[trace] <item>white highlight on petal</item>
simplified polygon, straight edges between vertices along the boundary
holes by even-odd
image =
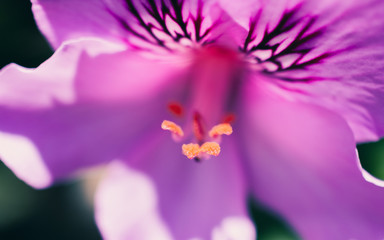
[[[0,159],[14,172],[16,176],[30,185],[36,188],[42,188],[46,187],[52,183],[52,178],[49,172],[44,163],[40,154],[32,142],[28,138],[18,135],[0,132]]]
[[[357,157],[357,163],[360,170],[362,174],[362,175],[366,181],[371,183],[375,185],[380,187],[384,187],[384,181],[375,177],[365,170],[362,166],[360,160],[358,156],[358,152],[356,149]]]
[[[159,214],[157,204],[158,202],[156,190],[153,182],[149,177],[142,173],[134,170],[119,162],[114,162],[111,165],[107,176],[100,184],[95,197],[96,221],[100,229],[104,239],[117,240],[123,240],[127,239],[134,240],[174,240],[165,223]]]
[[[22,67],[12,63],[2,69],[0,76],[0,102],[5,103],[9,106],[16,107],[21,106],[32,109],[49,107],[53,105],[57,102],[68,104],[74,102],[75,97],[73,89],[73,83],[67,80],[72,78],[68,77],[61,78],[61,76],[67,76],[71,74],[70,70],[66,69],[62,71],[56,67],[56,73],[62,81],[57,81],[57,78],[48,76],[49,72],[44,70],[47,65],[51,65],[53,64],[47,61],[35,70]]]
[[[238,216],[240,217],[228,217],[223,220],[219,226],[213,229],[212,234],[212,240],[252,240],[256,239],[256,231],[254,226],[250,220],[248,218]]]

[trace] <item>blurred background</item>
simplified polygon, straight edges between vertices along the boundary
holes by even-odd
[[[29,240],[33,239],[46,240],[85,240],[89,239],[96,240],[101,238],[94,221],[92,207],[84,193],[84,178],[58,184],[48,189],[42,190],[35,190],[18,180],[0,161],[0,240]],[[27,67],[36,67],[51,55],[53,51],[37,29],[30,9],[32,4],[27,0],[0,0],[0,68],[11,62]],[[287,224],[276,215],[250,199],[249,204],[250,213],[257,225],[259,240],[290,240],[299,239]],[[384,140],[376,143],[364,144],[358,146],[363,166],[374,176],[384,179]]]

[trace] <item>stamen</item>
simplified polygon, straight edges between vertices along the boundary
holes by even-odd
[[[182,147],[182,151],[183,155],[187,156],[190,159],[192,159],[198,156],[200,152],[200,148],[198,144],[195,144],[191,143],[189,144],[183,144]]]
[[[180,126],[173,122],[166,120],[164,120],[161,125],[161,128],[164,130],[168,130],[180,137],[183,137],[184,135],[184,133]]]
[[[200,159],[199,157],[200,153],[205,153],[209,155],[216,156],[218,156],[220,153],[221,149],[219,144],[215,142],[205,142],[201,147],[197,144],[193,143],[187,144],[183,144],[182,147],[182,153],[190,159],[195,159],[199,160]]]
[[[216,125],[210,130],[209,135],[210,137],[215,138],[224,134],[227,135],[231,135],[233,131],[233,130],[230,124],[228,123],[223,123],[221,124]]]
[[[178,117],[181,117],[183,114],[183,108],[181,104],[177,102],[172,102],[168,104],[168,108],[171,113]]]
[[[200,148],[200,152],[202,152],[206,153],[210,155],[217,156],[220,154],[220,145],[218,143],[214,142],[205,142]]]

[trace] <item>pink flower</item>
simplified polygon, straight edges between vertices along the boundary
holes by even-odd
[[[39,27],[56,50],[52,57],[35,69],[25,69],[12,63],[1,70],[0,78],[0,155],[5,164],[21,179],[36,188],[43,188],[81,168],[112,162],[96,196],[96,220],[105,239],[167,240],[172,239],[255,239],[255,230],[248,217],[245,199],[250,194],[285,218],[304,239],[384,239],[383,182],[372,177],[361,168],[355,148],[357,142],[379,140],[384,134],[384,40],[383,1],[247,0],[242,1],[220,0],[125,0],[33,0],[33,10]]]

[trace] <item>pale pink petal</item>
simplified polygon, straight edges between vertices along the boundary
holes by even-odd
[[[255,229],[246,215],[246,194],[244,181],[239,160],[232,146],[225,143],[221,156],[199,163],[188,159],[181,154],[181,146],[173,142],[169,134],[165,132],[155,138],[148,138],[148,142],[144,140],[135,155],[130,155],[129,163],[135,171],[131,170],[121,170],[114,179],[111,175],[102,185],[97,196],[96,202],[98,223],[105,239],[148,239],[161,228],[161,238],[170,239],[204,239],[223,240],[228,238],[238,240],[250,240],[255,238]],[[140,187],[135,187],[136,178],[145,183]],[[119,179],[123,179],[124,183],[118,183]]]
[[[243,136],[253,187],[253,193],[257,199],[280,214],[296,229],[303,239],[382,239],[384,235],[384,211],[381,206],[384,200],[384,189],[365,180],[363,174],[367,179],[367,174],[362,172],[355,149],[355,143],[352,132],[342,117],[325,109],[313,105],[290,101],[279,96],[259,80],[258,84],[248,86],[245,96],[244,119],[241,123],[243,127]]]

